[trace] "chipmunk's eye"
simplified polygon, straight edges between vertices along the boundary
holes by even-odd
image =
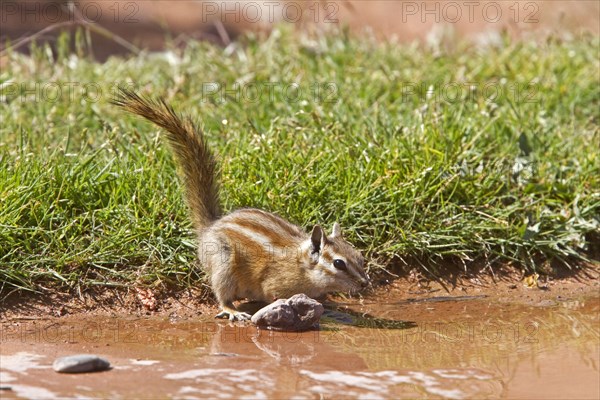
[[[339,270],[345,271],[347,269],[346,264],[343,260],[339,259],[335,259],[333,263],[334,267]]]

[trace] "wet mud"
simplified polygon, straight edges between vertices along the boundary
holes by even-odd
[[[528,304],[509,302],[483,295],[455,296],[431,296],[421,300],[389,293],[383,300],[368,298],[330,305],[322,319],[320,330],[299,333],[259,330],[252,326],[215,320],[208,314],[183,320],[160,316],[69,316],[61,318],[15,319],[2,321],[0,361],[0,397],[5,398],[52,398],[75,397],[98,398],[309,398],[529,398],[596,399],[600,397],[599,361],[600,357],[600,296],[590,295],[549,300]],[[110,361],[112,368],[105,372],[77,374],[59,374],[50,369],[54,358],[79,353],[96,354]]]

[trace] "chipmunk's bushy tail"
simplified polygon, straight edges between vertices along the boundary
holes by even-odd
[[[153,99],[145,98],[132,91],[120,87],[117,96],[111,102],[131,113],[141,116],[166,130],[168,139],[176,159],[181,168],[186,200],[189,206],[194,227],[200,229],[207,226],[220,217],[221,212],[219,198],[218,169],[215,162],[215,157],[208,147],[204,136],[200,130],[189,117],[181,117],[162,99]]]

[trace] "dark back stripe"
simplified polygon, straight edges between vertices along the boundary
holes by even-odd
[[[301,229],[294,225],[293,225],[277,215],[260,210],[256,209],[245,209],[237,212],[255,216],[259,218],[264,218],[268,220],[279,227],[284,231],[290,236],[295,237],[300,237],[305,240],[306,235]]]
[[[291,247],[296,247],[299,243],[296,237],[291,236],[288,231],[281,230],[279,226],[273,226],[267,222],[267,224],[263,223],[266,221],[259,221],[255,219],[248,219],[238,218],[231,221],[231,223],[256,233],[268,239],[272,245],[280,248]]]

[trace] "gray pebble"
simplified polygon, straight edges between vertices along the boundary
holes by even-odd
[[[55,360],[53,364],[53,368],[56,372],[67,373],[77,373],[103,371],[110,368],[110,363],[106,360],[95,355],[87,354],[80,354],[77,355],[62,357]]]
[[[322,304],[304,294],[297,294],[286,300],[281,299],[261,309],[253,315],[251,321],[258,326],[274,330],[291,331],[302,331],[314,328],[318,323],[320,318],[324,311]]]

